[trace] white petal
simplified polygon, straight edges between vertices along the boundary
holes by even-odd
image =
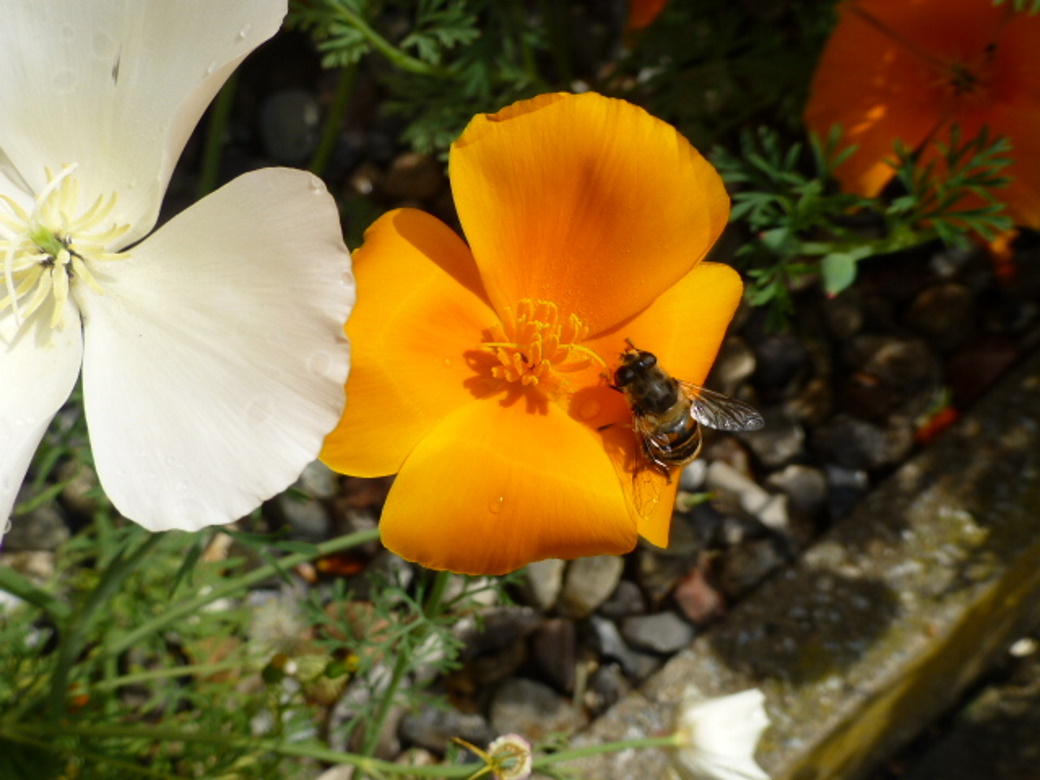
[[[121,513],[151,529],[194,529],[235,520],[289,485],[318,453],[325,435],[337,424],[344,402],[349,350],[343,328],[355,297],[349,255],[342,242],[337,207],[318,178],[302,171],[271,169],[243,175],[182,213],[133,250],[131,259],[108,264],[97,277],[106,295],[80,291],[85,333],[84,390],[87,419],[99,480]]]
[[[682,703],[677,729],[687,743],[677,753],[677,761],[690,777],[700,780],[769,780],[769,776],[754,762],[754,755],[760,736],[770,722],[764,706],[765,696],[759,689],[749,689],[733,695],[704,700],[699,698],[695,691],[688,692]]]
[[[45,185],[44,165],[56,173],[63,165],[78,163],[77,177],[90,200],[116,192],[121,197],[113,218],[134,227],[126,243],[146,235],[153,225],[170,175],[187,139],[210,101],[236,66],[253,49],[276,32],[286,11],[286,0],[3,0],[0,4],[0,102],[6,119],[0,133],[0,148],[37,193]]]
[[[78,313],[70,303],[66,315],[67,326],[62,330],[52,331],[46,326],[50,320],[51,305],[45,305],[27,322],[18,339],[14,339],[14,319],[9,310],[0,315],[0,542],[3,537],[21,484],[34,453],[52,418],[68,397],[79,375],[82,353],[82,340]]]

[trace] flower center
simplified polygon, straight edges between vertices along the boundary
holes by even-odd
[[[972,58],[967,61],[955,61],[948,64],[942,77],[946,89],[955,99],[962,100],[966,99],[973,100],[983,97],[992,78],[993,64],[996,49],[992,45],[987,47],[981,55]]]
[[[116,204],[115,193],[107,199],[100,196],[85,210],[79,209],[79,187],[72,175],[76,165],[65,166],[56,177],[47,169],[48,185],[37,195],[30,213],[6,196],[0,195],[0,269],[3,273],[0,288],[0,314],[11,309],[17,332],[49,299],[53,298],[50,328],[64,328],[66,304],[75,281],[81,281],[100,295],[104,292],[90,271],[92,264],[128,258],[128,254],[110,252],[106,249],[129,230],[129,225],[120,226],[106,220]]]
[[[492,375],[496,378],[526,386],[542,385],[550,391],[566,390],[566,382],[560,374],[584,369],[595,363],[605,367],[605,363],[596,352],[580,344],[588,336],[588,329],[577,315],[573,314],[562,320],[557,306],[549,301],[522,299],[516,308],[516,312],[506,306],[502,323],[491,328],[491,339],[481,344],[481,348],[492,353],[499,363],[491,368]]]

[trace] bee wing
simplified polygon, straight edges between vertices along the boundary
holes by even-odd
[[[651,516],[661,496],[668,479],[660,469],[650,464],[639,468],[633,475],[633,497],[636,509],[640,517],[647,518]]]
[[[762,428],[765,423],[761,414],[747,403],[728,396],[688,382],[679,381],[680,385],[692,402],[691,415],[701,424],[710,428],[726,431],[753,431]]]
[[[652,425],[643,417],[634,414],[632,426],[640,440],[642,451],[642,461],[632,476],[633,497],[637,512],[642,517],[649,517],[653,512],[661,496],[663,489],[672,479],[676,478],[678,469],[670,469],[665,465],[655,460],[655,452],[667,446],[667,438],[655,433]]]

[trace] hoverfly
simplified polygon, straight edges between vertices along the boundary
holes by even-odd
[[[756,410],[746,403],[725,395],[673,377],[660,367],[654,354],[637,348],[627,339],[629,348],[621,354],[621,363],[614,373],[612,387],[625,395],[632,412],[632,427],[639,439],[645,461],[636,471],[634,491],[638,510],[645,517],[656,503],[663,485],[671,482],[673,472],[692,462],[700,452],[702,441],[701,426],[726,431],[752,431],[764,427],[764,419]]]

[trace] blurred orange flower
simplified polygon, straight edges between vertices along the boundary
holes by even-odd
[[[641,30],[651,25],[662,11],[668,0],[629,0],[628,7],[628,18],[626,29],[631,30]]]
[[[840,5],[838,23],[824,51],[813,80],[804,119],[809,128],[824,138],[836,123],[844,129],[844,143],[859,147],[835,172],[844,189],[873,198],[892,179],[893,140],[898,139],[909,149],[920,149],[922,164],[938,158],[934,140],[948,142],[950,127],[959,125],[962,139],[973,139],[987,126],[991,136],[1004,135],[1011,141],[1013,162],[1003,172],[1012,177],[1011,185],[997,192],[1016,224],[1040,228],[1040,16],[1012,12],[1009,3],[995,7],[992,0],[849,0]]]
[[[392,211],[373,223],[354,259],[360,299],[346,328],[354,348],[346,409],[338,428],[327,438],[321,458],[335,470],[360,476],[398,475],[387,498],[380,524],[384,545],[403,557],[431,568],[474,574],[501,574],[542,558],[622,553],[633,549],[639,535],[666,546],[676,486],[673,479],[647,517],[640,517],[633,500],[633,472],[641,454],[625,399],[606,380],[628,338],[656,355],[675,376],[702,384],[742,293],[739,277],[729,266],[700,262],[726,224],[730,204],[718,174],[675,129],[627,102],[590,94],[547,94],[474,119],[450,150],[449,173],[459,218],[469,245],[436,218],[414,209]]]

